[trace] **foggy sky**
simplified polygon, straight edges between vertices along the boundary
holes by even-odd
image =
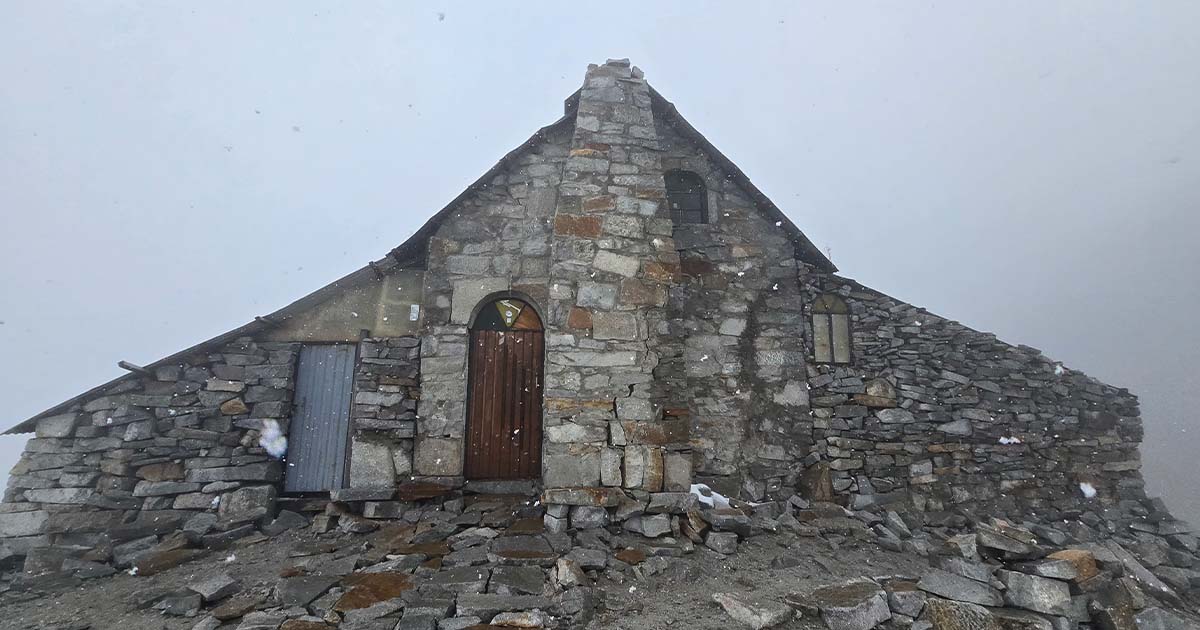
[[[1145,475],[1179,515],[1200,522],[1198,406],[1200,177],[1200,5],[1189,2],[1119,3],[1070,2],[817,4],[602,3],[583,8],[524,3],[519,8],[464,4],[237,2],[2,2],[0,6],[0,367],[0,422],[5,428],[121,373],[116,360],[145,364],[263,315],[386,253],[535,129],[561,116],[563,99],[581,84],[586,64],[628,56],[698,129],[745,171],[850,278],[1014,343],[1032,344],[1066,365],[1141,395],[1146,430]],[[5,475],[24,445],[24,437],[0,439],[0,467]]]

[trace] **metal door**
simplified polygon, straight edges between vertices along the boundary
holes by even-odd
[[[285,492],[320,492],[343,487],[347,465],[349,422],[353,383],[356,346],[349,344],[302,346],[297,369],[294,410],[288,433],[289,445],[286,464]]]
[[[484,305],[471,328],[468,379],[468,413],[464,475],[469,479],[531,479],[540,477],[542,437],[542,392],[544,349],[543,326],[534,309],[520,300],[506,299]]]

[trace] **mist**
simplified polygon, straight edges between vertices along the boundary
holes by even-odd
[[[1200,4],[1181,2],[1134,4],[1069,2],[948,5],[729,4],[609,2],[603,10],[525,2],[518,8],[486,5],[362,3],[60,3],[6,3],[0,30],[0,272],[0,422],[7,427],[121,373],[117,360],[145,364],[263,315],[386,253],[534,130],[561,116],[563,99],[579,87],[587,64],[629,56],[655,88],[746,173],[850,278],[1013,343],[1033,345],[1067,366],[1139,394],[1146,427],[1143,462],[1151,493],[1165,495],[1176,515],[1200,523],[1197,473],[1200,335],[1194,321],[1200,306],[1200,114]],[[15,464],[27,435],[0,439],[0,475]]]

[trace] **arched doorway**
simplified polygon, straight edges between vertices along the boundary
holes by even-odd
[[[544,328],[540,317],[532,306],[518,298],[487,299],[478,309],[470,330],[470,347],[468,377],[468,402],[464,470],[466,479],[535,479],[541,475],[543,369],[544,363]]]

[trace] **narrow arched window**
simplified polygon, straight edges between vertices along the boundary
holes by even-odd
[[[678,170],[672,170],[665,174],[666,193],[672,219],[676,225],[688,223],[695,224],[708,223],[707,202],[707,192],[703,181],[696,173]]]
[[[849,364],[851,359],[850,340],[849,309],[844,301],[835,295],[823,294],[813,303],[812,311],[814,360],[819,363]]]

